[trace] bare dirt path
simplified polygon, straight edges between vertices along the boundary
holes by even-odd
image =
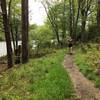
[[[82,100],[100,100],[100,90],[94,87],[94,84],[92,82],[85,78],[81,72],[79,72],[78,67],[74,64],[73,59],[73,55],[66,55],[64,62],[65,63],[63,63],[65,68],[68,72],[70,76],[76,91],[77,96]]]

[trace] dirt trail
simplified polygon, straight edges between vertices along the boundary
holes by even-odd
[[[81,72],[79,72],[78,67],[74,64],[73,59],[73,55],[67,55],[65,58],[64,62],[64,66],[69,73],[70,76],[75,88],[77,96],[82,100],[100,100],[100,90],[94,87],[94,84],[92,82],[85,78]]]

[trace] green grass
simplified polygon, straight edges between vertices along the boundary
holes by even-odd
[[[96,75],[95,70],[96,70],[96,66],[93,64],[93,60],[91,60],[91,57],[95,58],[94,57],[93,55],[96,55],[96,52],[93,50],[96,50],[92,48],[90,51],[88,48],[87,53],[83,53],[81,50],[77,50],[75,57],[75,63],[78,65],[79,69],[84,75],[85,76],[94,83],[97,88],[100,88],[100,76]]]
[[[48,55],[44,57],[36,59],[31,59],[28,64],[24,65],[21,65],[20,68],[14,68],[3,73],[2,76],[4,77],[0,78],[0,100],[75,100],[74,97],[74,91],[72,83],[70,79],[70,78],[65,70],[62,65],[62,62],[64,58],[65,53],[66,55],[66,50],[62,49],[64,50],[58,50],[54,53]]]

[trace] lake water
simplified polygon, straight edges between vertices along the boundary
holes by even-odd
[[[7,53],[6,46],[6,42],[0,42],[0,57],[5,56]],[[18,44],[21,44],[21,42],[20,40]]]

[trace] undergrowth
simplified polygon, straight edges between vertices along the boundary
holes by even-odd
[[[71,82],[70,78],[65,70],[62,65],[62,62],[64,58],[65,53],[66,55],[66,51],[64,48],[63,50],[59,50],[55,51],[55,53],[50,54],[41,58],[35,59],[31,59],[28,64],[24,65],[22,65],[18,68],[14,68],[7,71],[3,73],[0,76],[2,76],[0,79],[0,100],[75,100],[74,97],[74,91],[73,86]]]
[[[88,46],[85,46],[86,53],[85,51],[84,53],[81,49],[77,49],[75,57],[75,61],[78,66],[80,70],[87,78],[93,82],[94,82],[95,86],[98,88],[100,88],[100,74],[99,76],[100,72],[100,53],[98,49],[99,49],[97,44],[90,44],[89,48]]]

